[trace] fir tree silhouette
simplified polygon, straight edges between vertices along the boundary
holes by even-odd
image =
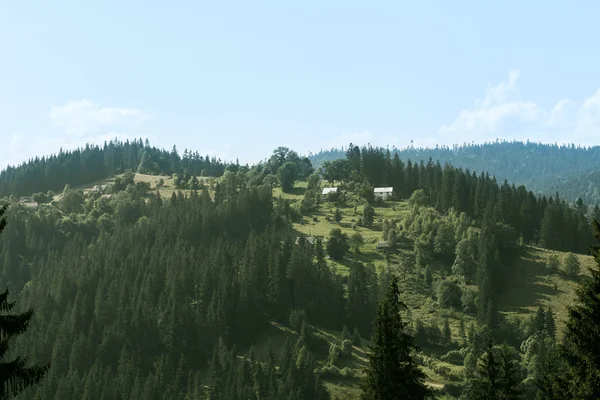
[[[9,302],[9,291],[8,287],[4,292],[0,294],[0,400],[8,399],[17,395],[28,387],[40,381],[46,373],[50,364],[43,366],[27,366],[27,358],[19,356],[11,361],[7,361],[7,354],[10,340],[16,336],[25,332],[33,315],[33,308],[21,314],[11,314],[10,311],[15,307],[16,302]],[[5,206],[0,209],[0,234],[4,229],[7,223],[4,216],[8,206]]]

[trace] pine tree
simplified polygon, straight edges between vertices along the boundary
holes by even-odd
[[[541,333],[541,332],[545,327],[545,320],[546,316],[545,312],[541,306],[539,306],[533,319],[533,326],[535,333]]]
[[[556,336],[556,324],[554,316],[554,314],[550,308],[546,310],[544,323],[545,321],[545,329],[548,336],[553,340],[555,340]]]
[[[442,339],[444,346],[448,346],[450,345],[452,340],[451,337],[451,331],[449,323],[449,319],[446,317],[444,321],[444,323],[442,333]]]
[[[21,314],[6,314],[12,310],[16,303],[8,301],[9,295],[8,287],[0,296],[0,343],[0,399],[5,399],[16,396],[26,388],[39,382],[44,376],[49,368],[49,364],[44,366],[27,366],[27,358],[18,356],[13,361],[7,361],[6,356],[8,351],[9,343],[16,335],[23,334],[27,329],[30,321],[33,316],[33,308]],[[5,228],[7,219],[3,218],[8,206],[4,206],[0,211],[0,233]]]
[[[407,332],[400,314],[400,307],[405,308],[404,304],[399,301],[399,293],[397,278],[393,277],[386,299],[379,304],[377,316],[374,323],[373,344],[370,350],[369,359],[369,365],[366,370],[366,378],[363,384],[363,400],[396,399],[423,399],[430,394],[430,390],[424,385],[425,376],[410,353],[416,349],[413,338]]]
[[[567,253],[563,259],[563,268],[568,277],[575,277],[579,275],[580,271],[580,263],[578,258],[572,253]]]
[[[596,398],[600,392],[600,342],[598,338],[598,326],[600,326],[600,271],[596,268],[590,268],[591,279],[579,287],[577,291],[577,303],[569,308],[569,314],[562,342],[559,346],[559,353],[564,365],[562,374],[552,378],[552,389],[549,398],[558,399],[570,399],[579,400]],[[600,245],[596,245],[591,249],[597,265],[600,266]],[[600,222],[594,219],[594,225],[597,241],[600,242]]]
[[[345,340],[350,340],[351,338],[349,330],[348,330],[346,325],[344,325],[340,336],[340,342],[342,342]]]
[[[487,345],[484,353],[479,360],[475,374],[469,381],[466,390],[468,400],[491,400],[498,399],[498,383],[500,376],[500,370],[498,361],[495,356],[493,349],[493,338],[490,334],[486,339]]]
[[[546,267],[549,273],[554,273],[558,271],[560,267],[560,260],[559,260],[557,255],[555,254],[551,254],[548,258],[546,263]]]
[[[357,328],[354,328],[353,334],[352,337],[352,342],[354,346],[361,346],[362,344],[362,338]]]
[[[498,348],[499,370],[498,389],[499,399],[506,400],[517,400],[523,398],[523,391],[521,387],[522,375],[518,357],[518,354],[515,349],[505,344]]]
[[[466,347],[467,345],[466,331],[465,330],[464,320],[461,313],[459,321],[459,335],[461,339],[461,343],[463,347]]]

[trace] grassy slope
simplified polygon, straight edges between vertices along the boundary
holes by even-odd
[[[499,301],[499,310],[507,316],[517,316],[532,315],[540,304],[545,307],[550,306],[557,315],[557,322],[560,333],[566,318],[566,306],[572,303],[578,281],[565,279],[561,274],[549,275],[545,268],[546,258],[554,252],[561,260],[564,254],[535,247],[527,247],[525,254],[517,260],[514,277],[505,294]],[[296,234],[301,234],[327,237],[332,227],[338,227],[345,233],[350,235],[355,232],[360,232],[365,239],[365,244],[361,249],[361,261],[374,263],[379,270],[387,263],[382,253],[376,250],[376,243],[380,240],[383,232],[365,227],[352,228],[352,219],[356,220],[362,215],[363,205],[357,205],[356,214],[354,208],[357,199],[350,198],[345,207],[341,208],[343,218],[339,224],[326,221],[325,216],[333,216],[334,204],[324,202],[312,216],[318,217],[316,223],[312,218],[307,218],[301,223],[294,224],[293,228]],[[402,299],[411,310],[412,318],[418,318],[427,323],[437,321],[440,325],[445,317],[449,318],[454,341],[459,339],[458,328],[460,312],[442,309],[430,298],[428,289],[414,271],[402,270],[396,267],[400,279]],[[294,338],[296,334],[283,326],[273,323],[260,341],[255,346],[256,353],[259,358],[265,353],[267,340],[271,339],[276,355],[280,352],[287,336]],[[326,379],[326,384],[335,399],[357,399],[360,392],[359,386],[360,380],[356,378]],[[401,218],[409,211],[406,202],[397,202],[375,207],[377,222],[385,218]],[[366,361],[366,353],[368,342],[364,341],[363,346],[354,348],[352,359],[340,360],[338,367],[349,367],[355,374],[359,374]],[[437,359],[437,365],[449,367],[450,375],[460,376],[462,367],[443,362],[438,359],[447,349],[426,349],[422,350],[426,355]],[[441,389],[452,377],[438,375],[431,368],[423,368],[428,376],[428,384],[434,388]],[[280,189],[275,189],[273,194],[295,201],[302,199],[306,186],[306,182],[299,182],[291,193],[282,193]],[[341,275],[347,274],[351,260],[329,261]],[[165,184],[159,193],[168,198],[175,190],[171,177],[163,177]],[[135,180],[149,182],[153,189],[161,177],[141,174],[135,174]],[[340,332],[319,330],[331,343],[339,343]],[[584,271],[595,263],[590,256],[579,256]],[[114,181],[114,177],[79,188],[87,191],[97,184],[108,184]],[[399,253],[391,256],[391,265],[398,265]],[[462,314],[467,327],[473,317]],[[325,361],[327,355],[317,355],[317,359],[320,363]],[[411,253],[405,249],[398,252]]]
[[[161,178],[164,180],[163,187],[158,190],[163,198],[170,198],[173,193],[178,191],[173,182],[173,178],[168,176],[161,176],[142,174],[136,173],[134,177],[134,182],[148,182],[154,191]],[[85,192],[91,191],[94,186],[99,185],[108,185],[114,183],[116,177],[112,177],[101,180],[75,188],[76,189]],[[201,184],[208,186],[213,178],[205,177],[197,177]],[[60,194],[54,197],[56,199],[60,198]],[[188,190],[182,190],[185,193],[190,191]]]
[[[550,306],[556,314],[559,336],[567,316],[566,308],[575,298],[575,289],[580,281],[568,279],[559,273],[549,275],[545,269],[546,259],[554,252],[561,260],[564,254],[535,247],[528,246],[524,254],[516,260],[514,276],[506,292],[499,301],[499,310],[508,317],[532,315],[540,305],[546,308]],[[339,224],[326,221],[325,216],[332,216],[336,206],[325,201],[314,214],[317,218],[316,222],[309,218],[300,224],[294,224],[294,230],[299,234],[327,237],[332,227],[338,227],[345,233],[350,235],[358,230],[367,242],[361,249],[361,261],[374,263],[379,269],[386,264],[383,254],[375,249],[377,241],[382,240],[382,232],[364,227],[352,229],[352,221],[362,215],[362,206],[358,205],[355,214],[354,207],[356,200],[350,199],[346,207],[341,208],[343,218]],[[429,295],[429,290],[416,275],[415,271],[398,270],[400,279],[402,300],[411,308],[412,318],[418,318],[425,322],[437,321],[440,325],[445,317],[449,318],[453,339],[459,341],[459,315],[463,317],[466,327],[474,318],[453,310],[446,310],[439,308]],[[358,398],[359,390],[357,380],[326,381],[329,389],[340,398]],[[409,211],[406,202],[395,202],[387,205],[374,207],[376,214],[376,222],[385,218],[401,218]],[[426,355],[437,359],[438,365],[449,367],[451,375],[460,376],[462,367],[440,361],[439,356],[445,353],[448,349],[422,349]],[[440,376],[428,368],[424,368],[428,376],[428,384],[439,389],[450,380],[448,376]],[[275,193],[291,200],[301,199],[306,185],[302,183],[290,194]],[[347,274],[351,260],[338,262],[330,260],[340,274]],[[593,257],[579,255],[583,273],[587,273],[587,268],[594,265]],[[363,357],[354,357],[349,366],[358,372],[364,363]],[[392,256],[392,265],[397,265],[398,253]],[[357,349],[363,356],[365,348]],[[399,253],[410,252],[410,250],[400,250]],[[339,331],[334,334],[339,337]]]

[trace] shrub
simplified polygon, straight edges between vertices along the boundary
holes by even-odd
[[[363,221],[365,225],[370,226],[372,225],[374,221],[375,213],[374,209],[370,205],[366,205],[363,211]]]
[[[451,350],[446,353],[447,354],[440,356],[441,360],[455,365],[463,365],[464,361],[465,354],[458,350]]]
[[[348,357],[352,355],[352,341],[350,340],[343,340],[342,345],[342,353],[346,356]]]
[[[427,357],[422,353],[417,353],[416,355],[415,353],[414,359],[417,364],[421,366],[425,366],[424,361],[424,357]]]
[[[580,263],[578,258],[572,253],[567,253],[563,259],[563,268],[566,274],[571,277],[576,277],[580,272]]]
[[[364,243],[365,242],[363,237],[360,233],[356,232],[350,238],[350,242],[355,252],[359,253],[360,252],[360,248]]]
[[[451,370],[448,366],[442,365],[436,365],[433,367],[433,371],[437,374],[443,376],[447,376],[451,374]]]
[[[433,278],[430,267],[428,266],[426,266],[424,276],[425,282],[428,287],[432,286]]]
[[[335,228],[330,231],[330,236],[327,242],[327,253],[332,259],[336,260],[340,260],[344,258],[345,254],[349,249],[348,236],[342,232],[339,228]]]
[[[437,360],[434,359],[434,358],[424,355],[422,355],[421,360],[422,365],[426,367],[431,368],[433,369],[437,364]]]
[[[331,344],[329,350],[328,358],[326,363],[330,366],[334,366],[337,361],[342,354],[342,352],[340,348],[335,344]]]
[[[427,340],[430,344],[434,344],[437,345],[441,343],[442,339],[442,333],[440,329],[438,324],[434,321],[435,322],[432,322],[430,326],[425,328]]]
[[[463,312],[471,314],[475,313],[477,309],[476,303],[477,297],[477,292],[474,290],[468,288],[464,288],[461,299],[461,303],[463,310]]]
[[[362,342],[361,336],[360,333],[356,327],[353,332],[353,334],[352,341],[355,346],[361,346]]]
[[[475,354],[474,354],[472,350],[470,350],[465,357],[463,365],[464,365],[466,374],[469,375],[473,374],[477,366],[477,358]]]
[[[354,378],[358,376],[353,371],[347,367],[341,369],[335,366],[331,365],[326,365],[321,368],[320,372],[323,378]]]
[[[440,281],[437,290],[437,299],[441,307],[446,308],[450,308],[450,307],[459,309],[461,306],[461,299],[463,294],[461,289],[457,282],[447,279]]]
[[[340,209],[338,208],[337,207],[334,213],[334,220],[339,223],[342,219],[342,214]]]
[[[327,195],[327,201],[334,203],[335,202],[339,199],[340,195],[339,191],[337,192],[332,192]]]
[[[342,342],[347,339],[350,339],[350,333],[346,325],[344,325],[342,331],[340,335],[340,341],[342,341]]]
[[[558,271],[560,267],[560,261],[557,255],[555,254],[551,254],[548,258],[546,262],[546,267],[549,273],[554,273]]]

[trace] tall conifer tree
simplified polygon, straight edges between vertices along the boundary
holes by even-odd
[[[8,287],[4,292],[0,294],[0,399],[7,399],[15,396],[30,386],[40,381],[48,370],[49,365],[41,366],[36,365],[27,367],[27,358],[19,356],[10,362],[6,359],[10,340],[16,336],[25,332],[33,315],[32,309],[20,314],[7,314],[15,307],[15,302],[8,302],[9,292]],[[8,207],[4,206],[0,211],[0,233],[6,225],[6,219],[3,217]]]
[[[577,289],[577,303],[569,308],[569,314],[562,342],[559,346],[560,357],[564,364],[563,373],[552,377],[551,393],[547,397],[554,399],[569,399],[578,400],[597,399],[600,394],[600,342],[599,337],[600,315],[600,270],[590,268],[591,279]],[[600,245],[592,246],[591,252],[595,259],[598,266],[600,266]],[[594,220],[597,241],[600,242],[600,221]]]
[[[431,393],[424,383],[426,375],[418,366],[411,353],[417,348],[411,335],[406,332],[406,327],[401,318],[400,309],[407,307],[398,299],[399,291],[396,277],[393,277],[386,297],[379,305],[373,333],[373,343],[369,356],[369,365],[366,371],[366,378],[363,384],[363,400],[425,399]]]

